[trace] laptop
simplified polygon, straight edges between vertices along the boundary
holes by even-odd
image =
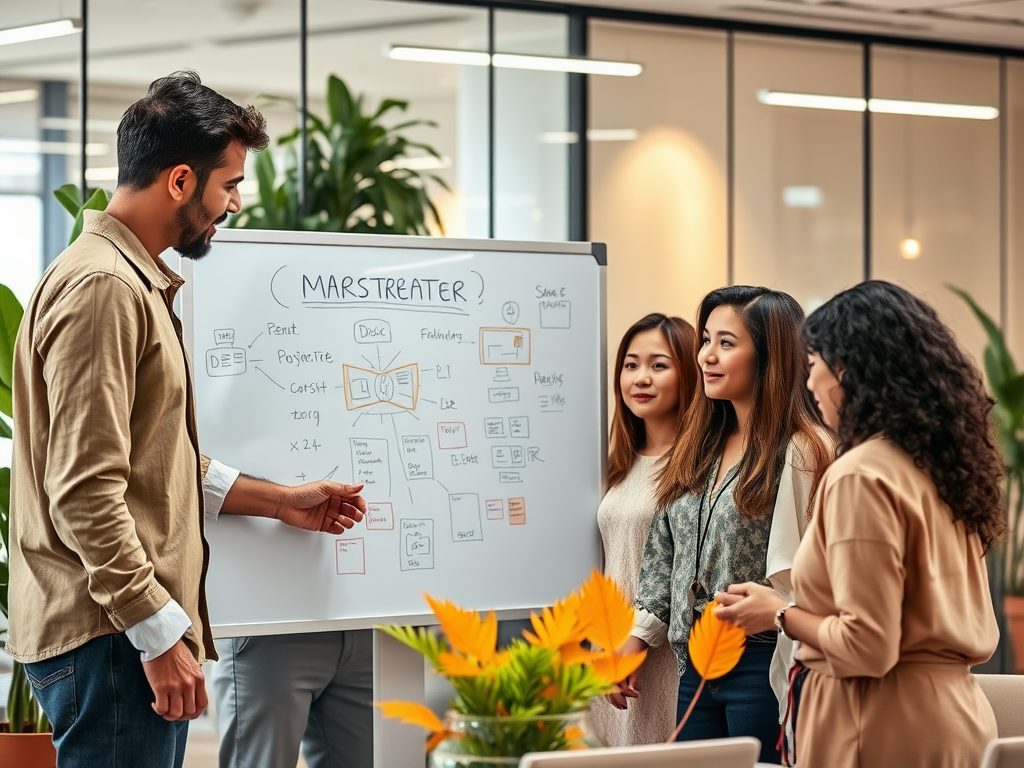
[[[709,764],[719,768],[753,768],[760,754],[760,742],[751,736],[734,738],[635,746],[527,754],[521,759],[520,768],[616,768],[624,766],[630,768],[706,768]]]

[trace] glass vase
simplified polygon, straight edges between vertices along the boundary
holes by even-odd
[[[571,713],[527,717],[478,716],[448,711],[445,722],[446,729],[452,734],[437,746],[431,754],[430,768],[492,768],[496,766],[518,766],[521,756],[529,752],[556,751],[571,749],[582,749],[602,746],[592,727],[588,709]]]

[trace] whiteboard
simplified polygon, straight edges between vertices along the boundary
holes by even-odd
[[[224,515],[205,526],[212,553],[207,585],[211,619],[217,637],[371,627],[382,622],[433,623],[423,592],[469,607],[515,617],[569,594],[601,560],[596,518],[606,463],[604,368],[604,252],[602,244],[527,243],[311,233],[221,231],[206,259],[188,264],[182,310],[193,370],[202,453],[257,477],[291,485],[322,478],[364,483],[367,518],[341,536],[299,531],[272,520]]]

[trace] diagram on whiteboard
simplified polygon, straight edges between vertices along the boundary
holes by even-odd
[[[332,579],[369,583],[385,572],[414,586],[431,573],[447,572],[470,560],[507,568],[508,558],[532,555],[536,537],[567,538],[564,510],[583,504],[589,521],[597,508],[593,499],[563,496],[567,474],[586,476],[588,488],[600,486],[599,387],[599,357],[592,328],[573,327],[573,305],[584,304],[584,317],[597,315],[597,285],[549,269],[504,273],[480,255],[457,254],[445,257],[395,259],[371,266],[352,260],[337,264],[326,260],[246,262],[254,275],[235,291],[209,292],[195,321],[196,387],[204,424],[214,423],[224,445],[239,451],[243,471],[260,471],[277,482],[296,484],[322,479],[362,484],[368,511],[361,522],[332,541],[328,556],[317,550],[318,568]]]

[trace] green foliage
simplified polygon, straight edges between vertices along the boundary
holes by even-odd
[[[1024,469],[1024,373],[1018,371],[1016,364],[1006,345],[1004,337],[994,320],[980,307],[966,291],[952,286],[946,286],[966,302],[982,326],[989,341],[984,351],[984,366],[990,389],[996,402],[992,411],[1005,465],[1005,495],[1009,532],[1007,540],[993,549],[999,573],[1005,576],[1005,591],[1007,595],[1024,596]]]
[[[112,195],[106,190],[102,188],[93,189],[87,200],[83,203],[79,187],[73,184],[69,183],[63,185],[53,192],[54,196],[75,220],[69,241],[69,245],[74,242],[81,233],[83,227],[85,210],[105,210]]]
[[[364,110],[364,95],[353,96],[342,80],[331,74],[327,88],[327,118],[307,112],[306,177],[307,215],[299,216],[298,129],[277,140],[285,149],[283,182],[275,186],[277,174],[269,151],[257,154],[256,167],[259,201],[245,208],[230,221],[230,226],[244,228],[427,235],[427,213],[441,227],[439,214],[425,191],[427,178],[447,189],[447,184],[437,176],[400,166],[413,148],[439,159],[441,155],[429,145],[410,141],[400,131],[417,126],[437,126],[432,121],[410,120],[388,127],[380,121],[391,110],[405,111],[409,103],[386,98],[373,113]]]
[[[0,411],[8,417],[12,417],[12,401],[11,397],[14,343],[23,314],[23,307],[7,286],[0,284]],[[10,728],[13,733],[50,730],[49,724],[33,696],[30,684],[22,664],[15,662],[7,709]],[[6,619],[8,615],[9,559],[9,530],[11,478],[11,470],[7,467],[0,467],[0,539],[4,548],[0,554],[0,609]],[[13,435],[13,426],[0,417],[0,439],[11,439]]]

